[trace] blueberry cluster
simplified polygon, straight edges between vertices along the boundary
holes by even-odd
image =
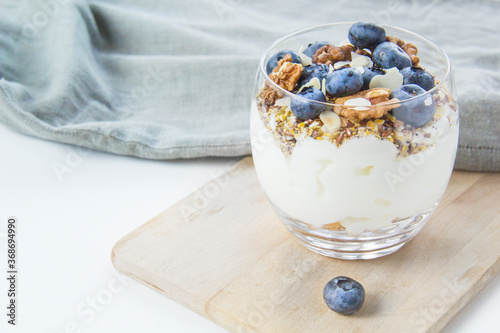
[[[376,76],[386,75],[385,69],[397,68],[403,78],[403,84],[392,91],[391,98],[396,98],[402,101],[412,99],[391,111],[394,117],[413,127],[421,127],[428,123],[434,116],[436,105],[431,95],[426,93],[435,86],[434,77],[422,68],[413,66],[411,57],[404,49],[397,44],[388,40],[385,30],[377,24],[359,22],[352,25],[348,34],[348,39],[358,54],[365,55],[370,59],[369,63],[374,65],[353,68],[348,64],[335,68],[330,65],[315,63],[303,67],[303,69],[294,91],[298,97],[292,101],[290,107],[292,112],[297,118],[304,120],[316,118],[324,111],[328,109],[328,105],[315,102],[328,102],[335,103],[336,98],[352,95],[360,91],[369,89],[371,80]],[[278,62],[289,53],[293,63],[302,64],[301,56],[292,50],[283,50],[273,55],[267,63],[266,70],[269,75],[278,65]],[[325,41],[321,41],[309,45],[302,53],[306,56],[312,58],[323,47],[331,44]],[[318,79],[323,88],[311,87],[303,88],[314,78]]]

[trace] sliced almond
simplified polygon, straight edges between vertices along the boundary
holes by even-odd
[[[339,62],[335,62],[333,66],[335,69],[339,69],[350,64],[350,61],[337,61]]]
[[[350,66],[354,68],[359,67],[370,67],[370,69],[373,65],[373,61],[370,58],[370,57],[358,54],[354,52],[351,52],[351,59]]]
[[[302,53],[299,53],[299,55],[301,59],[302,65],[304,66],[308,66],[312,64],[312,58]]]
[[[396,67],[388,69],[385,70],[386,74],[384,75],[377,75],[372,78],[369,85],[369,89],[378,88],[386,88],[392,91],[399,87],[403,84],[403,76]]]
[[[331,111],[325,111],[320,114],[320,119],[324,124],[328,130],[328,132],[336,132],[340,129],[341,125],[341,121],[340,118],[335,112]]]
[[[369,99],[359,97],[358,98],[354,98],[348,99],[344,102],[344,105],[349,106],[356,106],[363,107],[370,106],[372,105]]]
[[[286,97],[276,100],[275,105],[278,106],[289,106],[291,101],[291,98],[289,97]]]
[[[306,83],[299,89],[297,93],[301,92],[303,90],[308,87],[313,87],[319,90],[321,89],[321,83],[317,77],[314,77]]]

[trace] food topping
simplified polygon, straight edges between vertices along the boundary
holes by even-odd
[[[286,156],[290,155],[297,141],[309,137],[315,140],[326,140],[338,146],[352,138],[371,135],[394,144],[402,157],[425,150],[433,144],[428,139],[439,130],[438,120],[448,115],[449,111],[436,112],[438,107],[453,110],[454,106],[444,88],[427,92],[436,86],[435,77],[420,66],[417,46],[393,36],[386,36],[384,29],[376,24],[366,23],[356,23],[350,28],[348,37],[351,44],[344,42],[336,46],[326,41],[313,42],[297,53],[292,50],[282,50],[270,57],[266,65],[266,71],[270,79],[281,88],[276,87],[269,83],[264,86],[257,98],[260,117],[272,133],[278,145]]]
[[[285,90],[292,91],[299,79],[302,72],[302,65],[300,64],[293,63],[291,55],[287,54],[283,59],[279,61],[277,67],[273,69],[269,76],[274,82]]]
[[[351,52],[355,50],[355,47],[351,45],[346,45],[338,47],[332,46],[334,45],[327,44],[316,51],[312,58],[313,63],[317,63],[321,64],[332,65],[339,61],[351,61]]]
[[[362,120],[367,119],[380,118],[394,108],[399,106],[397,98],[389,99],[390,93],[390,89],[380,88],[373,89],[362,91],[356,94],[337,99],[334,109],[336,113],[345,117],[351,120]],[[369,107],[371,106],[377,106],[375,107]]]

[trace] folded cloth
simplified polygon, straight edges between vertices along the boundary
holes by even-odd
[[[0,15],[0,98],[0,120],[13,128],[30,135],[114,153],[153,159],[191,158],[206,156],[234,156],[250,154],[249,125],[249,112],[253,89],[253,82],[260,56],[272,41],[288,32],[307,26],[338,21],[365,21],[395,25],[420,33],[437,42],[449,54],[455,72],[461,116],[461,136],[456,168],[481,171],[500,171],[500,19],[500,1],[377,1],[363,0],[358,2],[317,0],[313,3],[275,1],[255,2],[239,0],[97,0],[93,1],[49,0],[3,0]]]

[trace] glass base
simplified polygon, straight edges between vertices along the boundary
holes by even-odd
[[[349,235],[346,231],[315,228],[297,219],[292,218],[275,206],[272,206],[280,219],[299,242],[309,249],[319,254],[333,258],[353,260],[360,259],[371,259],[381,257],[395,252],[406,244],[421,230],[436,208],[437,204],[433,208],[427,211],[419,213],[414,216],[394,221],[390,226],[371,231],[366,231],[356,235]]]

